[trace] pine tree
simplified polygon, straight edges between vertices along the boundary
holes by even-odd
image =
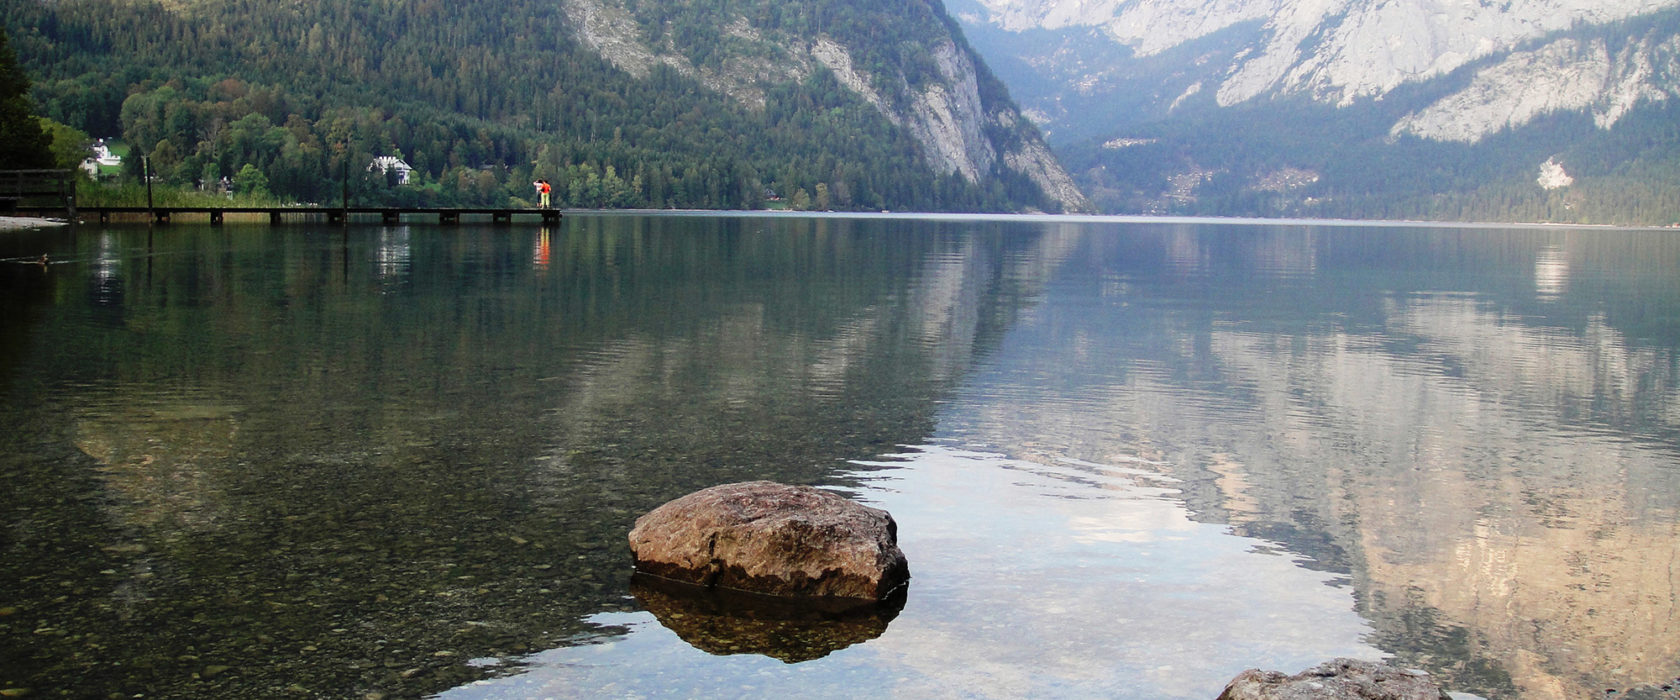
[[[51,137],[45,133],[32,112],[29,96],[30,83],[11,49],[7,33],[0,27],[0,169],[52,168]]]

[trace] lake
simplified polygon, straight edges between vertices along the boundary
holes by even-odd
[[[466,225],[109,226],[0,235],[0,691],[37,697],[996,697],[1211,698],[1247,667],[1295,672],[1340,655],[1429,670],[1448,690],[1488,698],[1583,698],[1680,676],[1680,231],[1072,218],[570,214],[558,227]],[[754,478],[817,485],[892,512],[913,577],[903,604],[869,619],[768,620],[672,601],[631,585],[627,533],[638,515],[697,488]]]

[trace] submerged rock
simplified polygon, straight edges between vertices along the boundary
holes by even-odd
[[[908,564],[896,541],[896,525],[890,514],[814,488],[757,481],[716,486],[673,500],[639,518],[629,537],[638,572],[705,587],[718,587],[772,595],[882,600],[909,579]]]
[[[1403,670],[1381,663],[1342,658],[1330,661],[1292,676],[1273,671],[1246,670],[1231,681],[1217,700],[1451,700],[1449,696],[1434,683],[1425,671]]]

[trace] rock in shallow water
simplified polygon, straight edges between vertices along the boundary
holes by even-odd
[[[716,486],[673,500],[639,518],[629,536],[637,571],[681,582],[783,596],[882,599],[909,580],[908,564],[896,541],[896,525],[890,514],[814,488],[757,481]]]
[[[1275,671],[1248,670],[1238,675],[1226,688],[1217,700],[1450,700],[1449,696],[1434,684],[1426,672],[1398,669],[1385,664],[1343,658],[1330,661],[1290,677]]]

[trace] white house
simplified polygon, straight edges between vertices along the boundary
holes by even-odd
[[[366,169],[370,172],[377,170],[382,173],[388,173],[394,169],[397,173],[397,185],[410,185],[410,173],[415,169],[400,158],[391,156],[378,156],[372,161]]]
[[[104,139],[98,139],[92,146],[92,155],[84,160],[80,167],[91,178],[98,178],[101,166],[114,167],[120,166],[122,161],[121,157],[114,155],[110,150]]]
[[[120,166],[122,162],[122,158],[113,154],[107,145],[102,141],[95,146],[95,159],[99,165],[113,167]]]

